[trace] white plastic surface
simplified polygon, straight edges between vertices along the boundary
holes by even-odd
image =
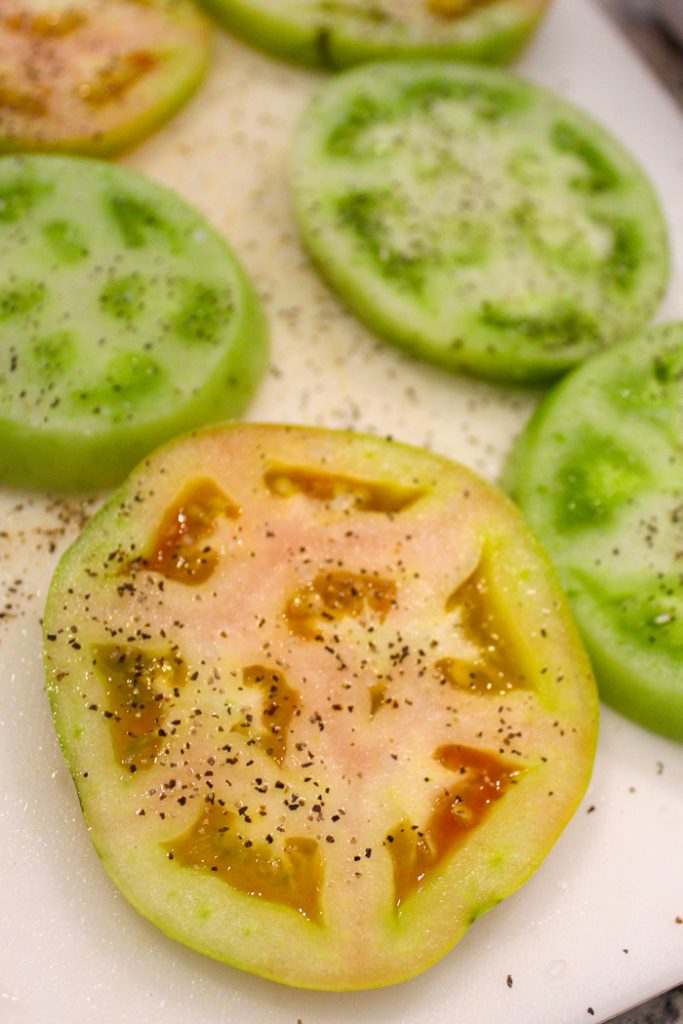
[[[479,921],[455,950],[422,977],[385,991],[340,995],[300,992],[261,981],[203,958],[168,939],[133,911],[112,887],[92,848],[55,738],[42,682],[39,620],[50,574],[63,547],[76,533],[80,506],[0,491],[0,1023],[7,1024],[347,1024],[573,1024],[603,1020],[683,979],[683,747],[652,736],[605,709],[594,779],[583,805],[539,871],[517,894]],[[127,164],[173,187],[197,205],[230,238],[265,298],[272,325],[272,364],[249,418],[311,423],[370,430],[433,447],[495,479],[512,439],[533,406],[531,397],[452,377],[416,363],[378,342],[344,313],[312,272],[296,244],[287,200],[286,163],[290,126],[320,78],[269,59],[219,34],[214,68],[204,88],[172,124],[126,159]],[[661,319],[683,317],[683,118],[588,0],[559,0],[519,68],[588,109],[631,148],[654,178],[666,209],[676,256],[674,279]]]

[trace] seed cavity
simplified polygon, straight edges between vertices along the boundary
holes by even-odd
[[[31,344],[30,352],[35,372],[44,380],[53,380],[66,371],[75,361],[77,354],[77,347],[74,334],[66,331],[58,331],[44,337]]]
[[[550,140],[553,147],[557,150],[575,157],[580,164],[583,173],[574,176],[570,181],[570,185],[576,190],[595,194],[611,191],[619,187],[620,175],[609,159],[594,141],[578,128],[566,121],[557,121],[552,126]]]
[[[192,482],[166,511],[149,553],[145,558],[134,561],[130,567],[134,570],[145,569],[159,573],[168,579],[187,585],[199,585],[208,580],[218,566],[219,552],[206,543],[216,529],[220,518],[234,519],[239,516],[239,510],[210,478],[202,478]]]
[[[105,417],[112,422],[124,422],[131,414],[131,410],[136,414],[141,402],[154,396],[162,387],[166,378],[166,372],[152,356],[138,351],[123,351],[112,357],[106,365],[104,373],[90,388],[74,390],[70,395],[70,401],[82,410],[86,410],[95,415]]]
[[[434,802],[428,818],[421,826],[406,819],[397,824],[386,837],[386,847],[392,860],[394,879],[395,907],[399,909],[406,899],[427,882],[436,869],[466,840],[470,832],[483,822],[493,807],[505,794],[509,786],[520,774],[520,770],[508,765],[496,755],[463,745],[445,745],[437,749],[433,756],[438,763],[455,775],[455,779]]]
[[[165,654],[154,654],[136,647],[117,645],[93,645],[92,650],[92,661],[97,674],[106,687],[106,700],[104,709],[94,706],[107,719],[115,756],[122,766],[134,771],[145,770],[153,765],[164,743],[158,732],[163,726],[170,704],[169,694],[186,683],[187,675],[185,664],[176,657]]]
[[[324,864],[317,840],[306,837],[289,837],[283,840],[280,849],[263,841],[250,838],[250,830],[234,811],[214,804],[208,804],[201,817],[183,834],[171,842],[162,844],[174,861],[183,867],[214,875],[223,882],[250,896],[289,907],[313,924],[322,924],[321,894],[324,878]]]
[[[157,66],[158,58],[148,51],[136,51],[122,56],[113,56],[99,69],[93,78],[80,82],[75,91],[80,99],[90,106],[100,108],[123,98],[125,94],[135,86]]]
[[[44,116],[48,110],[48,92],[44,87],[31,90],[23,90],[7,82],[0,75],[0,111],[5,110],[31,118],[38,118]]]
[[[502,619],[492,599],[489,578],[490,569],[484,558],[470,578],[453,592],[446,603],[446,614],[457,614],[457,630],[467,644],[477,651],[473,658],[442,657],[435,664],[436,674],[440,681],[457,689],[483,696],[503,695],[514,689],[525,688],[528,684],[520,666],[522,662],[510,633],[510,627]]]
[[[369,688],[370,700],[370,718],[374,717],[386,701],[387,695],[387,685],[384,680],[380,680]]]
[[[287,752],[287,746],[291,721],[300,704],[300,695],[289,686],[283,674],[261,665],[253,665],[243,669],[243,684],[248,687],[257,687],[263,691],[263,704],[260,716],[260,725],[255,724],[253,713],[249,710],[231,730],[245,736],[251,744],[257,746],[279,765],[283,765]]]
[[[634,451],[625,447],[616,439],[593,429],[586,427],[575,440],[572,447],[558,467],[553,486],[555,510],[554,520],[557,529],[563,533],[601,527],[614,519],[620,506],[630,498],[645,489],[651,478],[651,472]]]
[[[40,281],[26,281],[12,287],[0,289],[0,323],[17,317],[24,316],[36,310],[47,297],[47,287]]]
[[[164,238],[172,251],[177,252],[183,249],[182,241],[174,226],[161,216],[152,204],[129,193],[121,193],[108,194],[105,198],[105,205],[109,214],[113,219],[120,232],[124,244],[127,248],[140,249],[146,247],[149,236]]]
[[[368,610],[383,621],[391,609],[396,605],[397,587],[393,581],[369,575],[362,575],[340,570],[320,574],[297,591],[286,606],[285,616],[289,630],[293,635],[309,639],[315,638],[326,623],[336,622],[346,617],[361,619]]]
[[[100,293],[99,300],[100,308],[116,319],[130,322],[137,318],[144,308],[144,300],[147,289],[146,283],[139,273],[133,273],[124,276],[110,279]]]
[[[465,106],[478,122],[490,123],[509,117],[526,108],[530,101],[521,90],[510,90],[501,86],[478,81],[460,81],[428,76],[408,83],[403,88],[396,104],[397,114],[406,118],[442,103],[457,104],[462,110]]]
[[[56,10],[34,15],[24,11],[15,13],[5,16],[2,22],[9,30],[45,39],[62,37],[69,34],[87,22],[84,12],[76,8],[66,8],[62,10]]]
[[[612,246],[607,264],[608,275],[616,287],[623,292],[629,291],[633,285],[640,269],[644,251],[644,245],[639,228],[634,222],[622,218],[606,221],[613,234]]]
[[[475,9],[491,2],[491,0],[427,0],[426,6],[429,12],[437,16],[447,20],[452,20],[461,17]]]
[[[171,317],[172,329],[181,341],[190,345],[212,345],[219,342],[225,329],[232,319],[235,308],[232,294],[228,288],[218,289],[198,281],[182,280],[180,284],[181,298],[178,312]]]
[[[79,227],[70,221],[62,220],[53,220],[44,225],[42,231],[54,254],[62,264],[73,265],[83,261],[89,254],[89,248]]]
[[[509,332],[534,342],[547,351],[562,350],[570,346],[585,344],[596,345],[601,337],[598,325],[594,318],[579,306],[568,302],[559,302],[545,312],[538,313],[519,311],[491,301],[486,301],[481,305],[480,320],[482,324],[499,332]]]
[[[15,179],[0,183],[0,223],[9,224],[15,224],[21,221],[43,199],[50,195],[54,191],[54,186],[29,175],[29,173]]]
[[[326,473],[309,469],[283,466],[269,469],[264,476],[264,484],[269,492],[279,498],[289,498],[299,494],[323,503],[348,504],[359,511],[395,514],[404,511],[428,493],[422,489],[405,488],[398,485],[367,481],[341,475]]]

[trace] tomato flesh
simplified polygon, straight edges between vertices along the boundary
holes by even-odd
[[[291,427],[233,425],[183,438],[150,457],[107,505],[59,565],[45,613],[47,674],[55,721],[97,849],[114,879],[133,904],[176,938],[219,959],[289,984],[326,989],[361,988],[389,984],[421,971],[450,948],[477,915],[515,889],[534,869],[566,823],[587,784],[595,742],[596,706],[592,675],[548,566],[511,503],[472,473],[435,456],[385,440]]]

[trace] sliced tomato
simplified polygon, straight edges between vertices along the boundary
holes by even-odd
[[[683,742],[683,575],[683,454],[681,450],[681,411],[683,400],[683,323],[671,323],[654,328],[588,361],[545,398],[517,443],[506,469],[506,482],[555,561],[594,664],[602,697],[619,711],[650,729]]]
[[[44,619],[47,678],[57,731],[77,786],[91,836],[111,876],[132,903],[171,936],[222,961],[294,985],[326,989],[374,988],[420,972],[448,950],[476,918],[518,887],[537,866],[571,816],[588,782],[596,738],[597,706],[593,677],[551,570],[512,503],[469,471],[424,451],[361,435],[290,427],[233,425],[182,438],[149,458],[112,499],[62,561],[53,582]]]
[[[654,188],[634,160],[604,128],[555,93],[499,69],[462,64],[422,61],[380,63],[355,69],[328,80],[302,116],[292,147],[292,186],[295,210],[303,242],[328,281],[350,308],[374,331],[416,356],[455,371],[516,384],[543,383],[566,372],[594,352],[635,332],[650,320],[661,300],[669,275],[669,251],[664,218]]]
[[[245,409],[265,368],[268,348],[265,321],[255,289],[222,236],[176,194],[118,165],[77,157],[39,154],[0,157],[0,481],[13,485],[77,491],[118,485],[143,456],[164,441],[194,427],[236,416]]]
[[[210,34],[206,23],[189,0],[3,0],[0,11],[0,151],[23,150],[55,150],[102,155],[114,153],[142,139],[177,110],[202,80],[209,56]]]
[[[372,3],[354,0],[203,0],[206,8],[228,27],[252,43],[291,61],[334,68],[385,58],[438,57],[493,63],[508,62],[519,52],[543,15],[549,0],[376,0]]]

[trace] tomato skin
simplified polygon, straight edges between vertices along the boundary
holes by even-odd
[[[95,844],[107,870],[131,903],[172,937],[206,954],[262,976],[303,988],[346,990],[386,986],[414,975],[445,954],[473,921],[526,880],[569,819],[588,782],[596,742],[597,708],[591,672],[548,564],[511,502],[468,470],[415,448],[361,435],[293,427],[234,425],[208,429],[174,442],[148,458],[101,511],[61,562],[51,586],[44,619],[46,672],[55,725]],[[515,672],[487,697],[421,672],[421,641],[449,652],[454,639],[443,606],[462,616],[461,629],[487,669],[486,638],[495,634],[514,655]],[[335,586],[316,590],[319,639],[304,634],[286,609],[322,572]],[[385,695],[371,708],[366,652],[384,672]],[[211,576],[198,583],[193,558],[198,553],[218,554]],[[415,847],[418,868],[411,867],[411,819],[422,821],[426,842]],[[183,582],[171,551],[175,545],[192,566]],[[318,864],[301,891],[301,857]],[[444,816],[444,793],[464,820]],[[378,582],[374,589],[356,584],[357,576]],[[133,704],[126,693],[132,665]]]
[[[515,497],[555,563],[594,667],[602,699],[626,717],[666,737],[683,742],[683,692],[680,669],[682,644],[679,558],[681,490],[680,419],[680,368],[683,363],[683,326],[679,323],[656,326],[585,363],[544,398],[512,450],[503,478],[504,488]]]
[[[496,25],[497,11],[474,11],[455,19],[433,17],[433,24],[412,34],[409,27],[386,31],[366,22],[359,25],[343,24],[348,14],[316,13],[314,5],[299,4],[300,10],[273,13],[265,3],[240,0],[203,0],[203,6],[218,21],[250,43],[291,62],[308,66],[335,69],[387,58],[445,58],[501,65],[513,60],[522,49],[542,18],[550,0],[503,0],[486,6],[500,9],[501,21]]]

